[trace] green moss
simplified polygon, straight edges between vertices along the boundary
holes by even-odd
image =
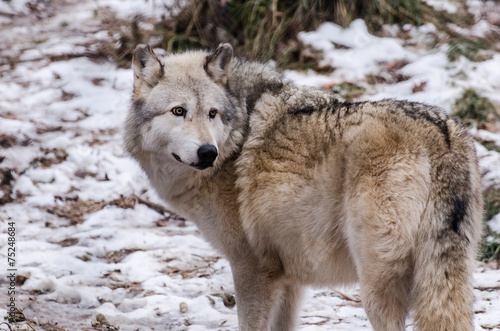
[[[481,139],[478,139],[476,138],[477,141],[484,146],[487,150],[492,151],[494,151],[500,153],[500,147],[495,144],[494,142],[490,141],[485,141]]]
[[[495,259],[500,259],[500,234],[495,232],[491,230],[487,223],[491,219],[496,215],[500,213],[500,187],[490,186],[483,193],[485,206],[484,215],[484,236],[483,243],[479,259],[482,261],[487,262],[491,261]]]
[[[491,186],[484,191],[485,213],[485,221],[487,221],[491,219],[496,215],[500,213],[500,189],[499,187]]]
[[[448,47],[447,55],[450,61],[455,61],[462,55],[472,61],[477,61],[479,50],[486,50],[490,48],[490,45],[485,41],[479,38],[473,39],[468,38],[461,36],[454,39],[448,43],[449,49]]]
[[[345,100],[346,101],[351,102],[363,95],[366,91],[367,90],[363,87],[352,83],[340,83],[342,84],[338,84],[330,86],[330,89],[341,98]]]
[[[496,233],[492,236],[489,236],[490,240],[484,239],[483,244],[480,255],[479,260],[485,262],[489,262],[491,261],[500,259],[500,234]]]
[[[458,117],[464,121],[464,122],[469,123],[472,121],[483,122],[493,122],[496,120],[500,119],[500,117],[491,101],[488,99],[479,95],[475,90],[471,89],[465,90],[460,98],[456,100],[454,109],[452,114]]]

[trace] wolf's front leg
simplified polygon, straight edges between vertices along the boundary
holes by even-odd
[[[281,292],[278,298],[278,303],[275,307],[271,318],[272,318],[270,330],[273,331],[285,331],[294,330],[298,313],[298,309],[304,288],[300,284],[288,283],[283,283]]]
[[[272,268],[259,266],[259,262],[256,257],[250,257],[246,256],[238,259],[232,259],[231,264],[235,287],[239,326],[239,331],[292,330],[282,328],[276,329],[274,324],[273,311],[275,314],[279,310],[278,305],[283,294],[284,287],[282,271],[278,268]],[[284,317],[290,315],[288,311],[285,313],[277,313]],[[288,324],[293,329],[293,318]]]

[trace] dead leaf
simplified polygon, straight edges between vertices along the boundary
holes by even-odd
[[[57,206],[54,208],[46,210],[52,213],[57,216],[66,218],[70,220],[72,225],[80,224],[83,220],[83,215],[101,210],[106,204],[105,202],[87,201],[78,200],[76,201],[66,201],[66,204],[63,206]]]
[[[7,168],[3,168],[1,169],[0,170],[0,192],[4,193],[3,194],[0,198],[0,205],[1,205],[14,201],[13,197],[12,199],[14,176],[13,177],[14,170],[12,169]]]
[[[115,290],[119,288],[128,289],[136,287],[142,286],[142,283],[138,282],[132,282],[130,283],[109,283],[108,285],[104,285],[106,286],[113,290]],[[111,279],[113,280],[114,279],[110,277],[110,279]]]
[[[43,152],[47,155],[51,154],[50,153],[54,154],[54,156],[50,155],[50,157],[45,156],[43,157],[39,157],[32,160],[30,164],[34,166],[38,166],[45,169],[50,167],[55,164],[59,164],[63,162],[67,159],[68,155],[66,151],[63,149],[56,149],[50,150],[46,149],[42,149]]]
[[[17,115],[13,113],[9,112],[2,114],[0,114],[0,117],[8,119],[17,119]]]
[[[16,137],[7,135],[5,134],[1,134],[0,137],[0,147],[4,148],[8,148],[12,147],[16,145]]]
[[[98,86],[102,86],[102,82],[105,81],[105,78],[93,78],[91,81],[93,85]]]
[[[63,131],[63,127],[61,126],[50,126],[45,125],[37,127],[36,132],[38,134],[43,134],[51,132],[62,131]]]
[[[120,195],[120,198],[114,200],[109,203],[109,205],[113,205],[124,209],[133,209],[138,202],[138,198],[134,195],[126,197]]]
[[[25,275],[20,274],[16,275],[15,280],[16,285],[21,286],[31,277],[30,273],[28,273]]]
[[[67,101],[72,100],[75,96],[75,94],[70,92],[67,92],[63,90],[61,90],[62,92],[61,100],[63,101]]]
[[[142,249],[134,248],[132,249],[120,249],[122,250],[108,252],[105,256],[106,259],[108,259],[109,263],[118,263],[122,261],[128,255],[137,251],[142,251]]]
[[[79,239],[77,238],[68,238],[58,242],[50,242],[56,244],[57,244],[63,247],[67,247],[75,245],[79,242]]]
[[[340,84],[335,83],[328,83],[323,85],[322,84],[322,88],[327,89],[331,88]]]
[[[419,84],[414,85],[412,89],[412,92],[413,94],[424,91],[425,87],[426,87],[427,83],[428,82],[424,81]]]
[[[408,64],[409,64],[409,62],[405,60],[397,60],[386,64],[386,68],[387,70],[392,72],[397,71],[401,69]]]
[[[494,133],[496,133],[500,132],[500,127],[492,123],[484,122],[485,123],[481,123],[478,125],[478,129],[485,130]]]
[[[77,177],[82,179],[88,176],[91,177],[96,177],[96,174],[88,171],[86,170],[78,170],[73,174]]]

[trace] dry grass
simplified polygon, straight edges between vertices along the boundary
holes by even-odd
[[[238,54],[244,57],[260,61],[275,60],[279,66],[291,68],[317,67],[317,63],[297,37],[298,31],[308,31],[316,29],[321,22],[330,21],[346,27],[355,19],[360,18],[364,19],[370,31],[375,34],[379,32],[384,24],[406,24],[419,25],[429,22],[451,35],[450,42],[455,42],[452,56],[459,56],[464,50],[474,52],[478,49],[479,41],[470,48],[471,43],[464,46],[463,38],[458,41],[458,35],[447,27],[446,23],[451,22],[461,25],[473,24],[473,17],[465,12],[453,15],[443,11],[437,11],[422,1],[414,0],[334,0],[330,1],[318,0],[189,0],[176,2],[168,9],[177,14],[161,19],[151,31],[140,28],[145,18],[137,17],[129,23],[118,19],[108,12],[96,13],[102,15],[106,30],[120,34],[119,39],[97,48],[92,54],[95,59],[110,58],[122,67],[129,67],[135,45],[142,43],[148,43],[155,47],[160,47],[170,52],[182,51],[188,49],[213,49],[220,43],[227,42],[232,44]]]
[[[489,262],[493,260],[500,260],[500,234],[495,232],[491,230],[487,223],[491,219],[496,215],[500,213],[500,188],[495,186],[489,186],[484,192],[485,209],[484,220],[484,236],[483,243],[479,259],[485,262]]]

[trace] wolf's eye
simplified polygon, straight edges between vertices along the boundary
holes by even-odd
[[[212,108],[209,112],[209,116],[211,119],[215,118],[215,117],[217,113],[217,109]]]
[[[175,108],[171,108],[173,109],[171,110],[174,115],[179,116],[185,116],[186,110],[182,107],[173,107]]]

